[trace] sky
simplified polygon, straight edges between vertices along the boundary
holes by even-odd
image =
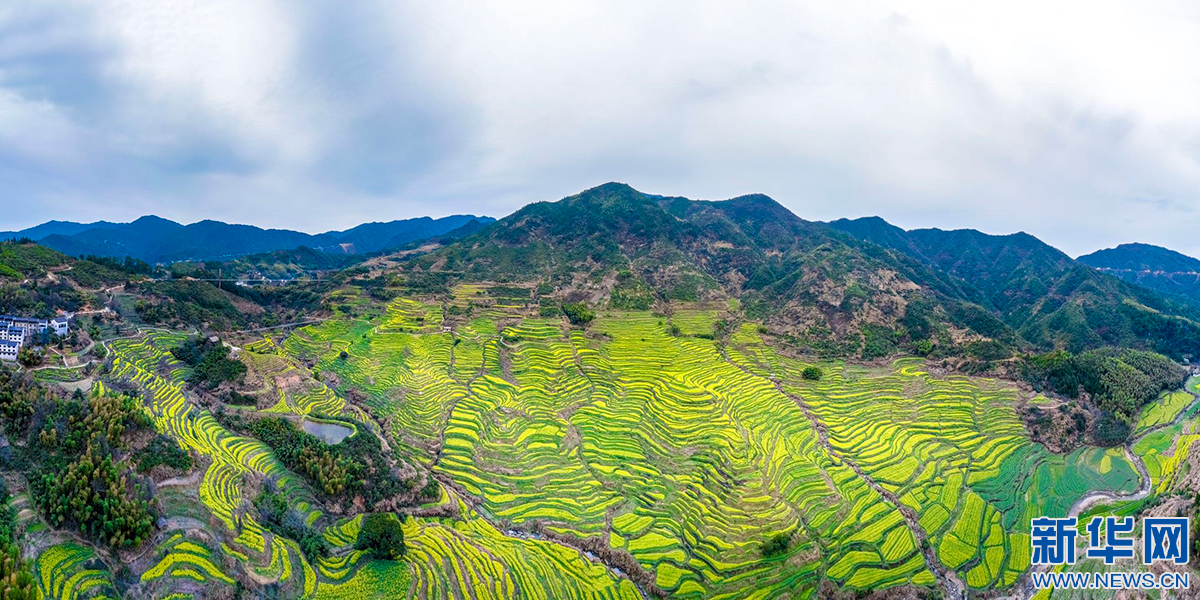
[[[328,2],[283,0],[72,1],[10,0],[0,4],[0,229],[19,229],[52,219],[128,221],[149,213],[184,222],[212,219],[315,232],[414,216],[468,213],[500,217],[530,202],[558,199],[608,181],[623,181],[645,192],[712,200],[765,192],[807,220],[879,215],[902,227],[976,228],[991,233],[1029,232],[1073,255],[1132,241],[1160,244],[1200,257],[1200,5],[1194,1],[967,2],[622,0],[545,2],[473,0]]]

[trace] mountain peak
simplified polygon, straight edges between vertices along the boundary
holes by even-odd
[[[1125,243],[1109,249],[1101,250],[1078,257],[1078,261],[1093,267],[1117,270],[1174,272],[1200,272],[1200,260],[1163,247],[1142,243]]]
[[[131,225],[144,226],[161,226],[184,227],[180,223],[154,215],[144,215],[129,224]]]
[[[577,195],[584,196],[608,195],[621,194],[630,194],[645,195],[624,182],[608,182],[585,190]]]

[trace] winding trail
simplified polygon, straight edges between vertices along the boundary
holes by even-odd
[[[943,564],[937,556],[928,534],[919,521],[920,515],[914,510],[900,501],[895,494],[885,489],[860,467],[856,462],[837,450],[830,442],[827,427],[815,413],[805,399],[786,390],[778,379],[773,376],[767,377],[755,373],[730,358],[724,344],[719,347],[719,353],[728,364],[750,376],[768,381],[783,396],[793,401],[810,423],[817,436],[819,444],[830,457],[848,466],[852,471],[887,503],[899,512],[906,526],[913,535],[930,571],[934,574],[943,597],[952,600],[961,600],[966,598],[966,585],[954,570]]]

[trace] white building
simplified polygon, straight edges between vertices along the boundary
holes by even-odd
[[[45,332],[48,327],[48,321],[27,317],[21,317],[6,315],[0,315],[0,326],[5,326],[11,328],[18,328],[26,331],[27,336],[37,333]]]
[[[4,340],[0,340],[0,360],[11,361],[17,360],[18,353],[21,347],[20,343]]]
[[[0,325],[0,341],[5,341],[14,342],[19,345],[23,345],[26,339],[27,335],[25,330],[21,328],[5,326]]]
[[[0,315],[0,360],[16,361],[19,349],[36,336],[45,336],[48,332],[64,338],[68,333],[71,314],[48,320],[6,315]]]

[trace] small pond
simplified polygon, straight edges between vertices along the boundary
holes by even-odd
[[[317,437],[328,444],[335,444],[339,443],[354,433],[354,428],[340,424],[316,421],[306,419],[302,421],[302,426],[305,431]]]

